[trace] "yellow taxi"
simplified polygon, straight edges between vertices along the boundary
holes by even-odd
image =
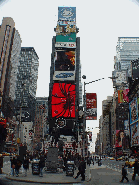
[[[113,157],[108,158],[111,160],[115,160],[115,158]]]
[[[125,162],[125,166],[128,166],[129,168],[133,167],[134,163],[135,163],[135,159],[134,158],[130,158],[126,161]]]
[[[120,161],[124,159],[122,157],[118,157],[120,158],[118,158],[116,159]]]
[[[10,156],[10,153],[4,152],[2,152],[2,156]]]

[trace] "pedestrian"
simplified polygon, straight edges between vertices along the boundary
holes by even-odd
[[[27,156],[24,158],[23,164],[24,172],[24,176],[27,176],[27,169],[29,169],[29,160]]]
[[[90,167],[91,161],[89,157],[88,156],[87,161],[87,163]]]
[[[138,159],[136,157],[135,162],[133,166],[134,168],[134,172],[132,176],[132,180],[134,181],[137,173],[139,176],[139,166]]]
[[[15,157],[11,158],[13,157],[10,157],[11,165],[11,176],[14,176],[15,163]]]
[[[81,173],[82,179],[80,180],[84,181],[85,179],[85,175],[86,163],[84,159],[84,158],[83,156],[79,165],[78,170],[79,170],[75,178],[76,180]]]
[[[16,177],[20,176],[19,175],[19,170],[21,166],[22,163],[21,162],[19,158],[19,157],[16,156],[15,161],[15,169]]]
[[[43,177],[43,169],[45,166],[45,160],[44,155],[41,154],[39,162],[39,167],[40,175],[38,176]]]
[[[124,178],[128,181],[126,182],[129,182],[128,178],[126,177],[127,173],[127,170],[126,170],[124,165],[122,165],[122,180],[119,182],[123,182]]]

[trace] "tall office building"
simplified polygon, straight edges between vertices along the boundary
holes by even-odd
[[[19,110],[21,106],[22,107],[23,121],[30,121],[34,122],[35,113],[36,95],[37,84],[38,74],[39,58],[34,48],[32,47],[21,47],[20,58],[19,62],[20,64],[18,68],[18,73],[17,77],[18,79],[16,89],[16,101],[15,99],[16,114],[19,114]]]
[[[0,56],[1,54],[0,61],[0,87],[1,97],[2,111],[5,117],[9,117],[12,118],[13,114],[14,101],[15,97],[15,90],[17,78],[17,73],[19,62],[19,58],[21,46],[21,40],[20,35],[16,29],[15,28],[15,24],[12,18],[8,17],[4,17],[2,23],[2,24],[0,27]]]
[[[80,54],[80,38],[75,36],[78,31],[78,28],[76,28],[76,7],[58,7],[58,20],[56,28],[55,27],[56,36],[53,37],[52,42],[52,51],[51,60],[50,75],[49,94],[48,107],[49,113],[48,111],[49,123],[49,130],[50,134],[55,133],[55,131],[59,129],[61,135],[69,135],[71,136],[75,134],[73,129],[77,126],[78,114],[79,104],[82,103],[82,93],[78,93],[82,91],[81,86],[81,77]]]
[[[131,71],[131,61],[139,58],[139,37],[118,37],[118,42],[116,47],[116,51],[115,64],[114,66],[115,70],[128,70],[128,75],[131,76],[132,76]]]

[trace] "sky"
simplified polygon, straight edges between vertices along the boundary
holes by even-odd
[[[103,78],[105,79],[86,85],[86,93],[97,93],[97,120],[90,121],[86,121],[86,126],[89,130],[93,128],[93,141],[91,149],[93,152],[95,147],[94,145],[98,131],[99,123],[99,119],[102,114],[102,101],[108,98],[106,96],[112,96],[114,91],[113,87],[112,80],[107,77],[112,77],[112,72],[114,69],[114,57],[116,54],[116,48],[118,37],[139,37],[139,0],[95,0],[79,1],[73,0],[69,1],[63,0],[53,0],[49,1],[43,0],[3,0],[5,1],[0,0],[0,25],[2,22],[3,17],[12,17],[15,22],[15,27],[20,34],[22,41],[21,47],[34,47],[35,50],[39,58],[39,66],[36,97],[45,97],[49,96],[50,68],[51,64],[52,42],[52,38],[57,34],[53,31],[57,24],[58,16],[58,6],[63,6],[76,7],[76,24],[79,29],[78,37],[80,37],[80,60],[82,68],[81,71],[81,76],[86,75],[86,80],[82,79],[82,83],[89,82]]]

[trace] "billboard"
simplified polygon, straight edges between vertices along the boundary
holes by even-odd
[[[126,136],[129,136],[129,122],[130,121],[126,120],[124,122],[124,132]]]
[[[118,90],[118,103],[130,102],[129,101],[129,99],[127,95],[129,91],[129,89],[124,89],[126,90]]]
[[[59,50],[55,52],[55,71],[74,71],[75,69],[75,51],[71,50]]]
[[[69,43],[65,42],[59,42],[55,43],[55,48],[76,48],[76,42],[67,42]]]
[[[128,79],[127,78],[127,71],[120,71],[116,70],[112,72],[112,76],[116,78],[114,79],[113,80],[113,87],[119,86],[123,83],[126,84]]]
[[[116,130],[116,141],[115,146],[116,148],[121,147],[122,147],[122,141],[124,137],[124,131],[122,130]]]
[[[71,32],[73,33],[68,33],[65,35],[56,35],[56,43],[59,42],[76,42],[76,33]]]
[[[55,31],[57,36],[58,35],[65,35],[71,33],[76,33],[76,21],[75,23],[74,21],[72,25],[71,22],[66,22],[66,24],[62,24],[62,22],[57,22],[57,25]]]
[[[130,117],[130,126],[132,124],[138,120],[138,114],[137,103],[137,99],[136,98],[129,103]]]
[[[95,93],[86,93],[86,120],[97,120],[97,94]]]
[[[130,126],[131,141],[131,146],[139,146],[139,126],[137,121],[136,123],[135,123],[131,125]]]
[[[55,83],[53,84],[52,95],[51,104],[52,118],[75,118],[75,104],[76,92],[75,85],[68,83]]]
[[[71,50],[57,50],[55,53],[55,60],[54,71],[53,80],[65,81],[66,80],[73,80],[74,82],[75,78],[75,51]]]
[[[76,22],[76,7],[58,7],[58,20],[63,20],[72,21]]]

